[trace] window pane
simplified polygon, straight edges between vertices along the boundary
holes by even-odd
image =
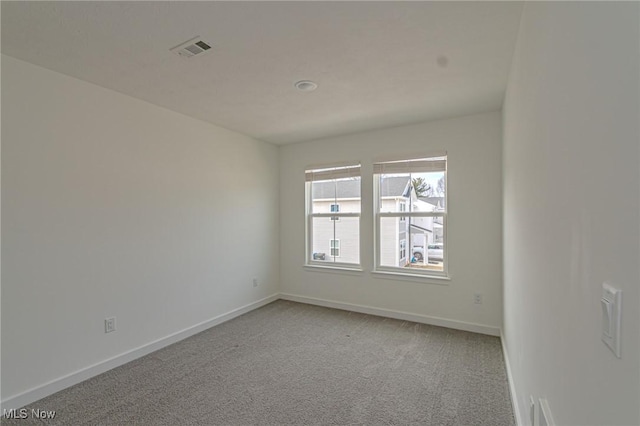
[[[445,211],[445,207],[446,180],[444,172],[424,172],[422,173],[386,174],[379,175],[380,183],[380,212],[421,211]]]
[[[380,175],[380,194],[381,198],[380,207],[382,212],[390,212],[409,211],[410,197],[411,190],[409,173],[401,175]]]
[[[312,220],[312,226],[311,233],[312,245],[311,260],[332,263],[337,262],[359,264],[359,236],[360,218],[356,217],[341,217],[336,221],[329,217],[319,218],[315,216]]]
[[[409,260],[406,256],[401,260],[399,250],[400,242],[404,240],[407,247],[411,247],[407,232],[408,228],[409,220],[402,221],[397,217],[384,217],[380,219],[380,266],[404,267]]]
[[[416,217],[403,220],[399,217],[381,217],[380,222],[380,266],[391,267],[403,267],[439,271],[443,271],[444,252],[443,217]]]
[[[339,179],[320,181],[311,182],[312,200],[311,213],[317,213],[340,212],[360,212],[361,180],[360,176],[351,178]]]

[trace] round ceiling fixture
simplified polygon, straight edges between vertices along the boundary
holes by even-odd
[[[305,92],[310,92],[316,90],[318,86],[315,82],[308,80],[302,80],[295,83],[295,87],[299,90]]]

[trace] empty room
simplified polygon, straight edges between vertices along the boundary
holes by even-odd
[[[22,425],[283,425],[640,425],[640,2],[411,2],[325,1],[133,2],[1,1],[1,186],[0,423]]]

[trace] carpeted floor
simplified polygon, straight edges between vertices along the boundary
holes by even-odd
[[[513,417],[500,341],[495,337],[280,300],[36,402],[26,408],[57,411],[54,420],[3,420],[2,424],[119,425],[123,424],[166,425],[332,424],[455,425],[514,425]]]

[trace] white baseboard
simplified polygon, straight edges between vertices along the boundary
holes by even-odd
[[[278,293],[243,306],[172,334],[87,367],[5,399],[0,404],[0,414],[3,409],[20,408],[54,393],[74,385],[153,352],[234,318],[279,299]]]
[[[286,300],[315,305],[368,314],[397,319],[432,325],[496,336],[500,336],[500,328],[496,327],[441,318],[380,308],[317,298],[281,293],[280,298]]]
[[[512,407],[517,426],[524,426],[519,408],[519,401],[516,392],[515,384],[513,380],[509,359],[504,336],[502,329],[500,331],[500,336],[505,364],[511,399],[512,403]]]
[[[45,397],[98,375],[189,337],[207,329],[227,321],[279,299],[287,300],[391,318],[496,336],[501,336],[501,330],[496,327],[392,310],[387,309],[282,293],[272,295],[215,317],[190,327],[105,360],[5,399],[0,402],[0,414],[3,409],[20,408]],[[518,425],[522,425],[520,417],[506,352],[503,340],[503,348],[514,409]]]

